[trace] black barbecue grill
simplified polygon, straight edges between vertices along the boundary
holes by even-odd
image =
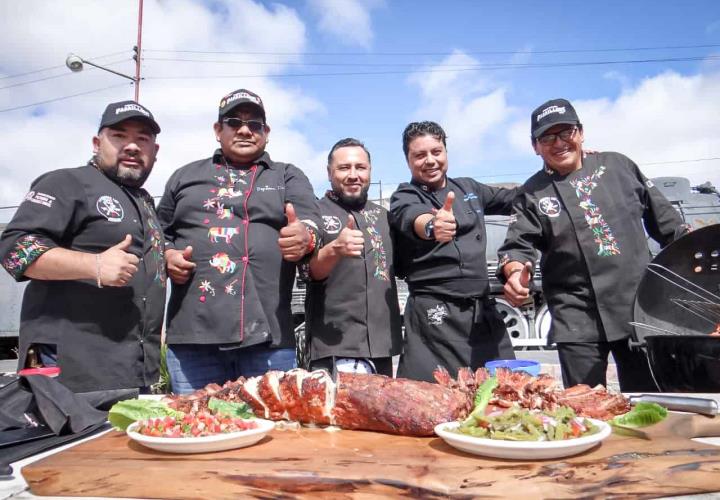
[[[695,230],[669,245],[658,254],[649,265],[638,287],[634,307],[634,342],[646,352],[653,376],[662,392],[720,392],[720,336],[710,336],[720,322],[720,223]]]

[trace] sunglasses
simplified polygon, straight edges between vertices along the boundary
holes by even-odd
[[[546,134],[538,138],[537,140],[540,144],[545,145],[550,145],[555,144],[556,138],[560,138],[562,141],[567,142],[574,136],[578,129],[577,127],[572,127],[561,131],[557,133],[550,134]]]
[[[263,131],[265,125],[262,120],[243,120],[239,118],[233,117],[225,118],[221,121],[229,127],[235,129],[240,129],[245,124],[251,132],[255,133],[259,133]]]

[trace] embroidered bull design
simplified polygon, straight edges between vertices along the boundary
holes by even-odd
[[[228,253],[220,252],[215,254],[209,262],[210,266],[214,268],[223,274],[227,273],[231,274],[235,272],[236,267],[236,263],[229,258]]]
[[[241,196],[243,194],[242,190],[235,191],[233,187],[226,188],[224,187],[218,190],[217,194],[217,198],[233,198]]]
[[[211,227],[208,232],[208,236],[211,242],[216,243],[220,240],[224,240],[225,244],[230,244],[232,237],[240,233],[240,228],[236,227]]]

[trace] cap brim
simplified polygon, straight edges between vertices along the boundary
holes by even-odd
[[[560,120],[542,126],[534,131],[532,133],[533,138],[536,139],[538,138],[551,128],[557,125],[565,124],[572,125],[578,125],[580,121],[574,120]]]
[[[154,134],[160,134],[161,130],[158,124],[152,119],[142,115],[135,116],[125,117],[121,119],[107,123],[103,123],[98,130],[98,132],[103,128],[110,127],[116,125],[125,121],[132,120],[141,121],[147,123],[150,127]]]

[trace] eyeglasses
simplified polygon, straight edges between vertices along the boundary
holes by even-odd
[[[566,129],[559,132],[558,133],[546,134],[538,138],[537,141],[541,144],[546,146],[554,144],[557,138],[560,138],[562,141],[567,142],[572,138],[578,129],[577,127],[573,127]]]
[[[265,125],[263,121],[254,119],[248,120],[243,120],[239,118],[233,117],[228,118],[224,118],[222,122],[231,128],[235,129],[239,129],[245,124],[251,132],[255,133],[259,133],[263,131]]]

